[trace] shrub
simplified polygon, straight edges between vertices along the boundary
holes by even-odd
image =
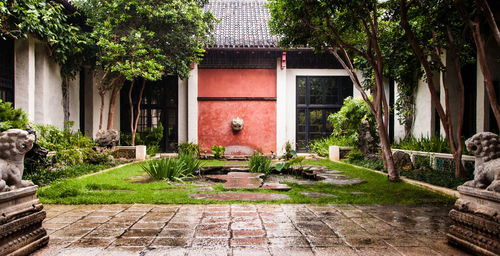
[[[8,102],[3,102],[0,99],[0,133],[6,130],[15,128],[20,129],[26,129],[28,124],[28,119],[26,113],[21,109],[15,109],[12,107],[12,103]]]
[[[289,160],[296,156],[296,151],[292,149],[292,146],[290,142],[288,141],[284,144],[285,154],[280,157],[280,159]]]
[[[200,170],[202,165],[200,160],[195,159],[193,155],[189,154],[182,154],[178,157],[174,158],[164,158],[156,160],[150,160],[140,166],[145,171],[154,179],[158,180],[183,181],[184,178],[192,177],[195,172]]]
[[[198,144],[190,142],[183,142],[185,143],[180,143],[178,146],[178,152],[179,154],[183,154],[188,153],[186,154],[191,154],[194,156],[199,157],[200,153],[200,149]]]
[[[254,152],[254,154],[250,157],[249,162],[249,164],[250,172],[255,173],[263,173],[268,176],[272,169],[271,160],[265,156],[258,152]]]
[[[335,145],[338,146],[355,146],[356,142],[350,137],[337,137],[331,136],[320,140],[312,141],[309,146],[309,147],[313,153],[314,152],[321,156],[325,157],[328,156],[329,152],[329,146]]]
[[[301,156],[302,157],[298,157],[290,159],[284,162],[277,163],[275,167],[276,171],[281,172],[282,170],[286,170],[290,168],[292,166],[299,165],[303,164],[302,163],[305,159],[305,157]]]
[[[157,127],[153,128],[141,132],[136,133],[135,141],[135,145],[146,145],[146,153],[149,155],[155,155],[158,151],[160,147],[160,143],[163,138],[164,128],[160,122]],[[131,133],[121,133],[121,145],[127,146],[131,146]]]
[[[221,146],[215,145],[213,145],[212,150],[213,155],[214,153],[214,158],[219,159],[223,156],[226,149],[224,146],[220,145]]]
[[[56,169],[43,169],[39,171],[30,173],[26,173],[23,175],[23,179],[32,180],[36,185],[40,186],[44,186],[49,185],[55,181],[59,181],[64,179],[76,177],[90,173],[96,172],[105,169],[109,168],[113,166],[112,164],[105,164],[101,165],[89,164],[77,164],[79,165],[67,166],[62,168]]]
[[[92,149],[96,144],[91,138],[83,136],[80,131],[74,132],[68,128],[61,130],[52,125],[35,125],[35,129],[37,132],[37,143],[41,146],[48,149],[50,151],[54,151],[55,153],[51,158],[51,162],[54,164],[58,163],[65,164],[80,164],[84,162],[84,160],[88,158],[87,155],[92,152]],[[72,122],[68,123],[69,128],[72,126]]]
[[[355,148],[349,152],[347,156],[348,161],[355,161],[364,160],[364,156],[362,152],[359,149]]]
[[[422,168],[422,169],[410,171],[402,171],[400,174],[405,177],[425,182],[439,186],[455,189],[467,181],[473,179],[473,174],[469,172],[465,178],[455,177],[454,172],[433,170],[429,168]]]
[[[369,123],[372,130],[370,131],[373,137],[378,139],[378,135],[376,131],[376,125],[375,118],[371,112],[367,103],[361,98],[347,97],[344,101],[343,105],[339,111],[330,115],[327,120],[332,123],[333,129],[332,136],[336,138],[353,142],[357,141],[358,133],[360,126],[362,121],[366,119]]]

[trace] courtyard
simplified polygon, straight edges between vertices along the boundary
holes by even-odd
[[[46,204],[47,217],[43,225],[51,236],[48,246],[33,254],[37,256],[46,255],[147,255],[255,255],[282,255],[286,256],[299,255],[469,255],[447,244],[446,236],[450,206],[402,205],[381,205],[337,204],[333,205],[299,204],[233,204],[185,205],[120,204],[106,205],[60,205]]]

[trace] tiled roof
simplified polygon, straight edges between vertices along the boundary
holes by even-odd
[[[263,5],[268,1],[262,0],[210,0],[209,4],[207,4],[205,8],[211,11],[220,22],[214,25],[214,44],[209,48],[261,48],[266,49],[273,48],[277,48],[278,38],[276,35],[271,35],[268,23],[270,16],[268,8]]]

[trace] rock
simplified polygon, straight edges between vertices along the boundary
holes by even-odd
[[[105,147],[110,148],[115,146],[119,140],[120,138],[119,132],[116,130],[113,129],[109,130],[99,130],[96,135],[96,141],[100,147]]]
[[[331,194],[316,192],[299,192],[303,195],[313,198],[336,198],[337,196]]]
[[[226,175],[207,175],[206,178],[210,180],[219,181],[225,182],[223,187],[227,189],[240,188],[259,188],[262,184],[263,181],[262,178],[265,174],[260,173],[236,172],[230,172]]]
[[[408,171],[413,169],[413,166],[411,160],[410,155],[402,151],[397,151],[393,153],[393,157],[394,163],[396,169],[402,171]]]
[[[261,201],[266,200],[264,201],[281,200],[289,200],[290,198],[289,196],[284,194],[262,193],[234,193],[228,192],[230,193],[207,194],[197,193],[199,194],[191,194],[190,197],[196,199],[203,199],[208,200],[208,199],[225,201],[232,200],[255,201]]]
[[[278,183],[264,183],[261,188],[264,189],[274,190],[281,191],[288,191],[292,188],[288,186],[289,185]]]
[[[361,123],[357,143],[358,149],[366,156],[374,154],[376,155],[377,154],[379,150],[378,143],[378,139],[377,135],[372,132],[372,130],[368,121],[364,119]]]
[[[45,148],[36,143],[34,143],[32,149],[26,153],[24,162],[25,166],[25,173],[30,173],[45,167],[49,167],[48,155],[49,151]]]

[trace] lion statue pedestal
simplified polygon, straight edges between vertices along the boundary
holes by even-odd
[[[459,197],[449,215],[453,223],[449,228],[447,236],[449,243],[465,249],[476,255],[500,255],[500,137],[493,133],[487,132],[483,132],[475,135],[466,141],[466,145],[469,152],[476,157],[475,161],[474,180],[469,181],[458,187]]]
[[[4,132],[0,133],[0,255],[27,255],[48,243],[49,238],[46,231],[42,226],[42,222],[45,218],[46,214],[41,203],[36,197],[36,192],[38,187],[33,185],[31,181],[22,180],[24,166],[23,162],[24,156],[32,147],[35,140],[35,136],[23,130],[17,129],[11,129]]]

